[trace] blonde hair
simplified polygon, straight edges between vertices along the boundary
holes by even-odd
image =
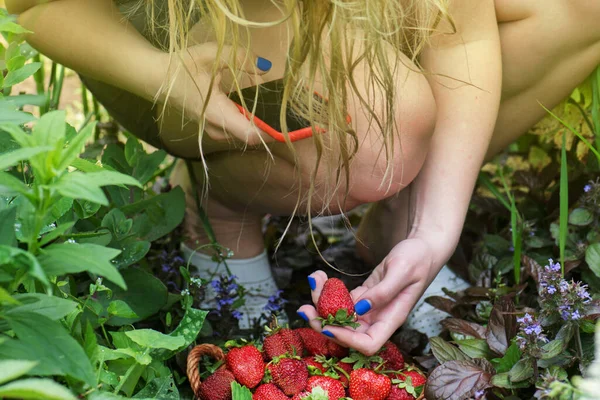
[[[340,185],[342,177],[348,184],[350,162],[358,149],[357,136],[347,122],[348,87],[369,117],[369,126],[373,123],[382,136],[382,154],[386,159],[388,167],[384,176],[391,182],[391,166],[395,146],[399,146],[399,128],[394,118],[398,100],[396,94],[398,85],[395,70],[406,56],[418,66],[418,57],[441,18],[447,18],[447,0],[269,0],[282,11],[282,19],[266,23],[256,23],[245,18],[241,4],[245,0],[139,0],[149,17],[151,34],[158,36],[162,31],[170,39],[162,45],[174,55],[187,49],[189,28],[200,18],[210,23],[220,50],[225,45],[249,47],[249,43],[241,43],[241,30],[258,27],[268,27],[287,22],[291,28],[292,37],[288,52],[284,79],[285,85],[280,120],[290,150],[294,153],[285,122],[286,109],[290,107],[313,124],[326,129],[329,135],[313,135],[318,160],[313,171],[307,200],[309,217],[311,213],[310,199],[315,188],[315,182],[320,160],[325,151],[331,154],[339,154],[339,163],[334,175],[337,182],[324,185],[335,190]],[[359,62],[364,62],[369,66],[366,78],[367,98],[361,95],[353,76]],[[313,97],[316,76],[320,77],[321,93],[328,101],[321,103]],[[382,110],[374,110],[375,97],[383,102]],[[237,71],[236,59],[231,57],[231,70]],[[164,23],[158,16],[158,12],[164,13]],[[215,65],[213,76],[218,72]],[[301,202],[300,194],[296,209]]]

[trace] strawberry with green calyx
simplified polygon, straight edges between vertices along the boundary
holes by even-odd
[[[282,356],[280,357],[275,357],[267,366],[271,380],[276,385],[288,396],[292,396],[299,393],[304,390],[308,381],[309,373],[306,363],[298,357]]]
[[[317,388],[312,389],[312,391],[304,391],[299,394],[295,395],[292,399],[293,400],[329,400],[328,393],[327,395],[326,391],[319,387],[315,387]]]
[[[226,356],[226,363],[227,367],[233,374],[238,382],[249,388],[254,388],[263,380],[265,366],[262,353],[255,345],[243,340],[239,342],[233,341],[229,341],[224,345],[230,349]]]
[[[228,370],[224,368],[221,368],[203,380],[201,385],[197,394],[200,400],[232,400],[232,394],[231,383],[235,381],[234,375]]]
[[[306,388],[307,390],[311,391],[316,388],[320,387],[326,392],[329,400],[338,400],[345,397],[345,389],[340,381],[327,376],[314,376],[309,379]]]
[[[374,370],[381,370],[385,362],[383,358],[379,355],[367,356],[355,350],[351,350],[348,357],[343,358],[341,361],[348,363],[353,364],[353,369],[367,368]]]
[[[354,302],[348,290],[342,281],[337,278],[330,278],[325,283],[322,289],[317,305],[317,311],[322,322],[322,326],[328,325],[349,326],[355,329],[361,325],[356,322],[357,317],[354,308]]]
[[[326,337],[322,334],[310,328],[297,328],[296,331],[302,339],[305,351],[310,355],[317,356],[315,355],[332,356],[340,358],[345,357],[348,353],[348,349],[334,342]]]
[[[392,370],[396,371],[400,370],[404,368],[404,359],[398,347],[391,341],[387,341],[377,354],[379,356],[384,360],[384,364],[383,368],[387,370]]]
[[[424,386],[427,380],[425,376],[415,370],[409,370],[394,374],[391,382],[393,386],[398,388],[400,391],[394,391],[400,395],[403,391],[405,392],[414,398],[418,398],[421,394],[423,392]]]
[[[263,349],[269,360],[286,354],[303,356],[304,346],[301,337],[295,330],[280,327],[275,323],[270,327],[264,327],[267,334],[263,341]]]
[[[350,397],[354,400],[385,400],[391,391],[391,381],[389,377],[378,373],[372,370],[364,368],[360,368],[352,371],[350,375],[349,388]]]
[[[315,357],[304,357],[303,359],[307,365],[309,371],[309,375],[323,375],[327,370],[327,368],[321,362],[317,361]]]
[[[267,383],[259,386],[256,390],[252,397],[252,400],[289,400],[289,397],[284,394],[277,386],[271,383]]]

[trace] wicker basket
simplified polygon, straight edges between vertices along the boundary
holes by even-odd
[[[225,356],[221,348],[211,344],[201,344],[193,348],[188,355],[187,360],[187,375],[194,393],[196,397],[198,397],[202,383],[200,377],[199,368],[199,364],[203,356],[209,356],[218,361],[224,360]],[[415,400],[424,400],[425,398],[424,392]],[[224,364],[218,369],[225,368],[225,364]]]
[[[187,360],[187,374],[190,384],[195,395],[197,398],[199,396],[200,390],[202,384],[199,371],[199,364],[203,356],[209,356],[218,361],[224,360],[225,356],[221,348],[211,344],[201,344],[193,348],[188,355]],[[224,364],[219,368],[225,368]]]

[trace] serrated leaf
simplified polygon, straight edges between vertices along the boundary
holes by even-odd
[[[469,360],[470,358],[459,349],[443,339],[439,337],[431,337],[429,341],[433,354],[440,364],[450,361],[457,360]]]
[[[466,399],[474,396],[475,392],[491,387],[491,381],[493,368],[487,360],[483,359],[460,361],[449,361],[435,368],[429,376],[425,392],[427,398],[436,399]]]

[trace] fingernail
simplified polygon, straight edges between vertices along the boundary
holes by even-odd
[[[267,59],[260,57],[258,57],[257,60],[256,64],[257,68],[261,70],[262,71],[268,71],[271,69],[272,65],[271,61],[270,61]]]
[[[313,277],[309,276],[308,279],[309,285],[312,291],[316,289],[316,281]]]
[[[356,313],[360,316],[366,313],[371,309],[371,305],[369,301],[365,299],[363,299],[356,303],[355,308]]]
[[[333,338],[335,337],[334,334],[327,330],[323,330],[322,333],[323,334],[328,337]]]
[[[297,314],[307,322],[309,321],[309,320],[307,316],[304,312],[300,311],[297,311]]]

